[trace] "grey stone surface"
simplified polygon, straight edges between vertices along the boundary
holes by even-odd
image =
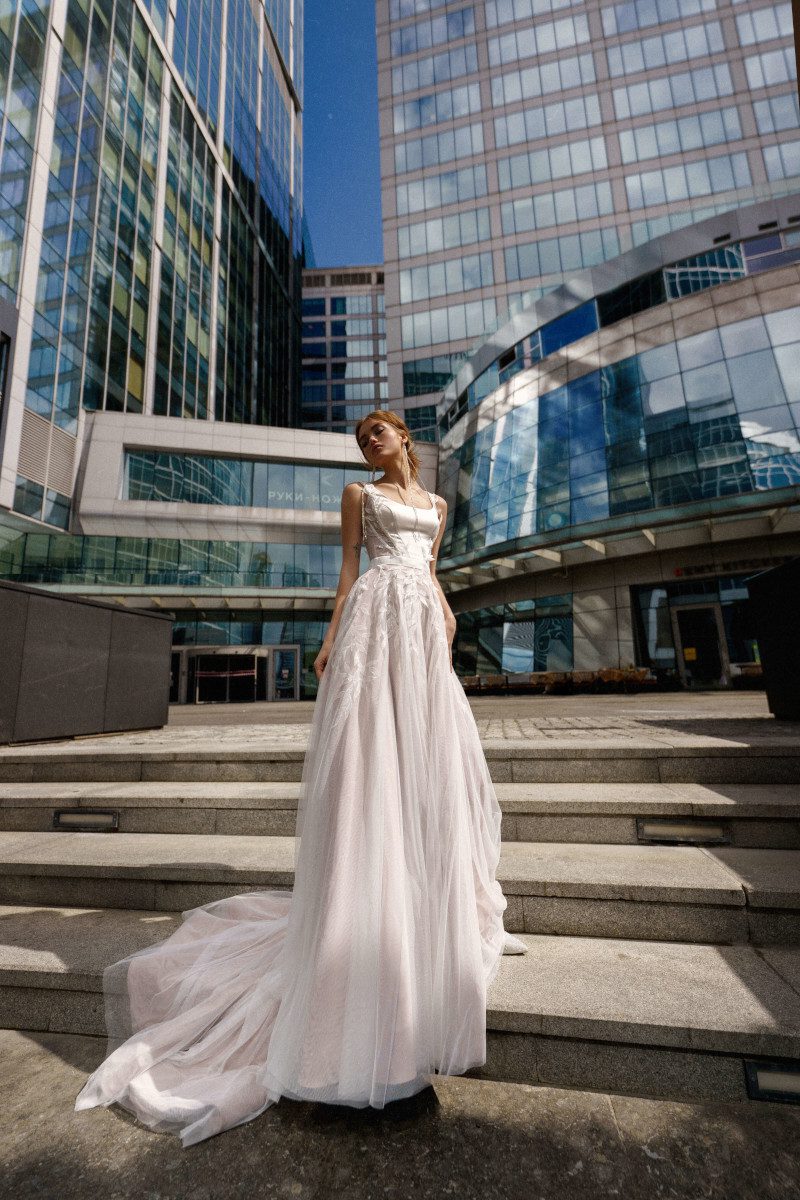
[[[744,848],[767,848],[791,850],[800,850],[800,820],[735,820],[730,823],[732,844]]]
[[[73,1113],[74,1097],[103,1053],[103,1042],[86,1038],[0,1033],[0,1080],[6,1097],[0,1147],[5,1185],[16,1200],[61,1196],[68,1200],[156,1200],[285,1200],[294,1196],[301,1200],[438,1200],[451,1195],[463,1200],[586,1200],[618,1196],[630,1200],[668,1197],[672,1200],[799,1200],[800,1112],[777,1105],[681,1104],[462,1078],[436,1078],[432,1091],[380,1111],[340,1109],[282,1101],[254,1121],[183,1152],[176,1138],[154,1134],[116,1108]]]
[[[503,846],[498,874],[506,890],[517,894],[629,900],[657,900],[684,903],[710,903],[738,906],[745,904],[742,889],[724,868],[695,847],[671,846],[633,846],[511,843]]]
[[[515,837],[506,839],[525,842],[563,842],[625,844],[632,845],[637,843],[637,828],[635,817],[598,816],[593,814],[569,815],[529,815],[517,814],[516,821]]]
[[[730,1053],[758,1053],[800,1057],[800,1007],[797,994],[753,948],[642,942],[617,939],[563,938],[523,935],[529,950],[525,956],[505,957],[488,997],[487,1023],[489,1028],[559,1037]]]
[[[112,890],[128,881],[160,883],[233,884],[244,890],[252,886],[292,886],[295,848],[294,838],[280,836],[125,834],[7,832],[0,835],[0,899],[6,902],[22,901],[88,905],[108,903],[96,889],[84,897],[73,889],[81,881],[97,880]],[[745,885],[774,908],[800,905],[800,881],[793,875],[797,852],[728,849],[713,853],[698,847],[514,842],[503,845],[497,875],[507,895],[638,901],[733,907],[745,905]],[[76,881],[60,900],[51,885],[55,879]],[[46,894],[36,894],[37,879],[52,887]]]
[[[270,837],[216,837],[187,835],[178,838],[157,834],[105,834],[53,832],[27,834],[9,833],[0,835],[0,864],[6,874],[79,876],[84,877],[145,878],[163,880],[194,880],[200,878],[221,882],[249,879],[274,882],[276,874],[291,881],[295,849],[294,838]]]
[[[687,904],[635,902],[622,900],[578,899],[561,897],[523,896],[524,932],[570,936],[632,938],[653,941],[677,941],[730,944],[747,942],[752,934],[746,908]]]
[[[613,1043],[664,1046],[693,1051],[800,1056],[800,1003],[794,982],[800,972],[800,948],[771,954],[750,948],[524,935],[529,950],[525,956],[504,956],[488,998],[487,1023],[490,1029],[561,1038],[580,1038]],[[35,908],[0,907],[0,982],[4,989],[27,988],[32,992],[99,992],[105,966],[170,935],[181,919],[163,912]],[[513,918],[505,926],[513,931]]]
[[[503,811],[523,815],[620,816],[691,815],[694,797],[691,787],[669,786],[659,784],[601,783],[595,781],[591,783],[519,783],[499,785],[496,790]],[[800,812],[800,794],[796,802]]]
[[[725,1101],[740,1104],[747,1099],[742,1061],[734,1056],[683,1051],[651,1046],[616,1045],[579,1039],[536,1036],[490,1030],[487,1039],[487,1063],[475,1074],[479,1077],[513,1082],[572,1088],[593,1088],[598,1090],[683,1101]]]
[[[772,754],[757,754],[757,747],[749,747],[747,756],[720,755],[710,756],[698,763],[696,759],[678,753],[659,761],[659,780],[664,783],[695,782],[708,784],[719,783],[728,784],[734,782],[760,784],[797,784],[800,780],[800,751],[781,753],[777,750]]]
[[[89,783],[85,782],[0,784],[0,811],[8,805],[15,807],[36,807],[60,805],[97,807],[108,806],[138,809],[150,807],[161,809],[174,807],[198,809],[241,808],[287,808],[297,804],[300,789],[297,783],[239,783],[234,785],[205,780],[201,783],[160,781],[154,782]]]
[[[760,957],[787,982],[800,997],[800,950],[797,945],[789,947],[772,947],[759,950]]]
[[[141,780],[203,783],[210,778],[218,783],[268,783],[299,782],[302,774],[302,760],[282,761],[268,760],[257,762],[234,758],[230,761],[214,760],[210,762],[162,761],[142,762]]]
[[[623,782],[655,783],[659,778],[657,759],[640,757],[599,759],[594,761],[589,757],[580,757],[576,754],[574,758],[557,759],[541,758],[531,758],[512,761],[510,765],[512,782],[563,783],[583,782],[588,783]],[[492,764],[492,778],[497,778]]]
[[[787,851],[764,849],[743,849],[736,847],[704,848],[703,853],[724,867],[746,892],[748,905],[753,908],[800,908],[800,851]]]
[[[160,912],[40,907],[0,906],[0,982],[3,986],[35,983],[37,987],[100,989],[104,967],[169,936],[180,925],[180,918]]]
[[[800,910],[776,911],[760,909],[747,909],[748,931],[749,941],[756,945],[800,945]]]
[[[122,879],[38,874],[34,875],[16,874],[0,877],[0,905],[37,905],[86,907],[91,906],[116,909],[121,908],[151,910],[155,908],[156,884],[148,879]]]
[[[521,896],[506,896],[507,906],[503,915],[503,922],[505,930],[512,933],[522,933],[524,929],[523,900]]]
[[[105,1036],[104,1003],[101,993],[87,993],[77,990],[38,989],[12,985],[4,986],[0,990],[0,1029],[18,1029],[33,1033],[46,1031],[63,1033],[80,1034],[96,1037]]]
[[[800,818],[800,785],[795,783],[785,784],[728,784],[714,785],[669,785],[673,793],[683,795],[691,805],[693,815],[704,817],[737,818],[756,818],[760,820],[771,818]]]

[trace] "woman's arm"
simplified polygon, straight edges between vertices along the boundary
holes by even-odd
[[[342,563],[332,616],[319,653],[313,664],[317,680],[321,678],[331,652],[347,596],[359,574],[360,558],[362,542],[362,486],[355,482],[347,485],[343,490],[341,504],[341,523]]]
[[[440,545],[445,531],[447,511],[447,504],[442,498],[436,497],[438,511],[440,516],[439,529],[432,547],[432,559],[430,563],[430,572],[442,606],[448,643],[450,651],[451,669],[453,669],[452,656],[452,645],[457,626],[456,619],[449,605],[436,575],[436,567]]]

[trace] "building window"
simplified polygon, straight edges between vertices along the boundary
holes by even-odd
[[[8,379],[11,345],[11,341],[8,336],[0,333],[0,422],[2,417],[8,384]]]

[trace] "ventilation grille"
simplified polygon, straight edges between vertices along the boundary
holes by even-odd
[[[24,409],[18,466],[19,474],[33,482],[45,485],[47,480],[47,467],[49,440],[51,426],[48,421],[28,409]]]
[[[53,426],[48,473],[48,487],[64,495],[71,495],[72,487],[76,440],[62,429]]]

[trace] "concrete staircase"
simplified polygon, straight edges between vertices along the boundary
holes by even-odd
[[[800,740],[778,738],[747,746],[687,737],[679,747],[649,742],[487,743],[485,747],[502,808],[504,841],[498,876],[508,901],[506,928],[527,940],[528,955],[505,958],[489,996],[487,1077],[682,1098],[747,1099],[743,1062],[774,1061],[800,1081]],[[0,1027],[103,1034],[101,984],[103,966],[168,935],[185,909],[237,892],[292,885],[295,819],[303,751],[296,746],[226,746],[223,739],[177,749],[142,737],[0,751]],[[117,833],[54,832],[55,812],[71,820],[92,811],[113,814]]]

